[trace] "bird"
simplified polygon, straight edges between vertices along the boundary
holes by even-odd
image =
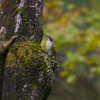
[[[48,39],[46,43],[46,49],[47,53],[52,59],[56,59],[56,51],[53,39],[54,38],[50,35],[45,35]]]

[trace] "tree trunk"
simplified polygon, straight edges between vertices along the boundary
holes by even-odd
[[[57,62],[48,58],[48,57],[45,51],[41,49],[40,45],[42,38],[43,34],[42,23],[42,14],[43,4],[43,0],[3,0],[2,5],[2,15],[0,15],[1,20],[0,25],[0,27],[4,26],[7,30],[7,32],[4,36],[5,40],[6,41],[12,38],[10,36],[19,35],[17,39],[13,45],[11,42],[11,47],[7,56],[5,66],[4,77],[3,88],[2,99],[5,100],[47,100],[47,98],[51,90],[52,86],[54,82],[54,71],[58,66]],[[2,56],[0,56],[1,57],[0,60],[2,59]],[[3,63],[5,61],[5,57],[4,59]]]

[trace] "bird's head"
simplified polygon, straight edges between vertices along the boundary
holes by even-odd
[[[53,42],[53,37],[50,35],[47,36],[48,40],[51,40],[49,41]]]
[[[48,35],[42,34],[47,37],[49,41],[53,42],[53,37],[50,35]]]

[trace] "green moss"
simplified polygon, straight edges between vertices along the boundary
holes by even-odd
[[[37,20],[38,23],[41,21]]]
[[[16,5],[18,2],[18,0],[16,0]]]
[[[29,33],[26,35],[30,36],[30,33]]]
[[[8,54],[9,58],[6,58],[9,60],[6,60],[10,63],[9,61],[13,61],[9,59],[12,58],[12,54],[17,56],[19,60],[21,58],[23,60],[23,64],[26,65],[31,64],[29,63],[33,63],[33,59],[37,59],[35,58],[36,56],[37,51],[38,53],[38,58],[40,59],[38,59],[41,63],[42,61],[43,54],[42,57],[40,53],[42,50],[39,45],[38,45],[33,42],[32,43],[26,39],[27,38],[23,36],[21,39],[23,41],[20,43],[18,43],[13,46],[13,49],[12,47],[10,51],[12,51]],[[34,54],[33,52],[34,50]]]
[[[17,8],[16,9],[15,11],[19,12],[21,10]]]
[[[24,36],[22,36],[21,39],[22,41],[26,41],[27,38]]]
[[[36,24],[37,23],[34,23],[34,27]]]

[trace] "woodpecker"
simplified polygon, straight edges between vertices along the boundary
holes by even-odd
[[[48,39],[46,43],[46,50],[49,56],[53,59],[57,58],[56,57],[56,52],[54,44],[53,37],[50,35],[45,35]]]

